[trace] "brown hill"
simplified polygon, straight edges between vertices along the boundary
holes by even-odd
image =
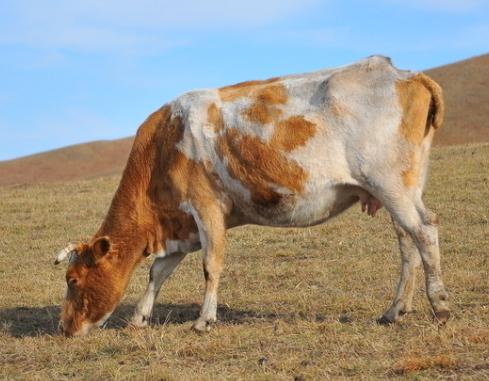
[[[446,107],[446,117],[443,128],[439,130],[435,138],[435,145],[447,145],[477,142],[489,142],[489,53],[477,57],[429,70],[425,72],[439,83],[444,91]]]
[[[447,111],[445,123],[436,136],[435,141],[436,145],[461,144],[475,142],[489,142],[489,54],[428,70],[425,72],[441,84],[444,90]],[[125,164],[134,138],[126,138],[112,141],[99,141],[76,145],[8,161],[0,162],[0,185],[63,181],[92,178],[121,172]]]
[[[122,172],[133,141],[133,137],[110,141],[97,141],[75,145],[12,160],[0,162],[0,185],[35,183],[86,179],[118,173]]]

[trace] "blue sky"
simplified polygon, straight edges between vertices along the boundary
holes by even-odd
[[[149,113],[183,92],[197,88],[214,87],[246,80],[307,71],[345,64],[372,54],[383,54],[392,57],[397,67],[413,69],[425,69],[489,52],[489,0],[410,0],[345,1],[337,0],[251,0],[237,2],[220,0],[135,1],[95,0],[74,1],[0,0],[0,161],[81,142],[102,139],[112,139],[132,135]]]

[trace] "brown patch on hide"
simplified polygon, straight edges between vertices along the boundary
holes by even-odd
[[[421,143],[429,127],[427,124],[431,98],[431,93],[421,82],[417,80],[416,76],[406,80],[398,81],[396,84],[399,102],[402,111],[402,115],[400,129],[401,133],[408,142],[417,145]]]
[[[263,103],[268,105],[285,104],[288,98],[286,89],[283,84],[273,84],[267,86],[261,87],[257,89],[253,93],[255,100]]]
[[[419,178],[420,172],[418,153],[416,149],[412,149],[410,154],[407,160],[408,164],[407,168],[402,171],[401,174],[403,182],[406,187],[414,187],[417,183]]]
[[[266,124],[276,120],[279,118],[282,112],[278,109],[276,107],[272,107],[268,106],[264,103],[260,102],[255,102],[248,108],[243,111],[243,115],[252,122],[260,124]]]
[[[257,80],[247,81],[228,86],[222,87],[218,89],[221,100],[226,101],[232,101],[240,97],[249,96],[250,92],[254,91],[258,87],[276,82],[280,80],[279,76],[265,80]]]
[[[315,134],[316,128],[315,124],[305,119],[304,116],[296,115],[279,122],[275,127],[274,133],[270,141],[270,145],[284,151],[288,152],[298,147],[302,146]]]
[[[418,74],[408,79],[396,82],[396,88],[402,113],[401,122],[399,128],[401,134],[406,141],[411,144],[406,162],[406,168],[400,173],[405,187],[415,187],[419,180],[420,170],[419,151],[422,143],[426,136],[430,137],[431,126],[438,128],[441,124],[443,119],[444,107],[441,89],[436,83],[424,74]]]
[[[252,105],[243,111],[243,115],[252,122],[262,124],[270,123],[278,119],[283,111],[274,106],[281,104],[285,104],[288,98],[286,88],[281,84],[273,84],[266,86],[261,86],[253,90],[249,95],[253,100]]]
[[[406,187],[414,187],[417,183],[417,172],[411,169],[409,169],[402,172],[402,174],[403,182]]]
[[[241,135],[237,129],[228,129],[225,134],[218,138],[217,147],[217,152],[221,159],[227,161],[227,168],[231,177],[237,180],[251,192],[253,202],[263,205],[275,205],[280,201],[281,195],[272,188],[276,186],[288,189],[293,192],[299,193],[303,190],[307,174],[296,162],[289,160],[274,146],[263,143],[259,138],[248,135]]]
[[[417,168],[412,168],[410,167],[409,169],[402,171],[402,176],[403,182],[406,187],[414,187],[417,183],[418,177],[418,173]]]
[[[224,127],[224,123],[222,114],[221,110],[217,107],[215,103],[211,103],[208,108],[207,113],[207,115],[208,123],[213,126],[215,132],[220,132]]]
[[[154,171],[149,188],[150,199],[152,200],[152,207],[155,211],[165,236],[170,239],[183,240],[189,238],[191,233],[197,233],[198,229],[192,216],[179,208],[181,202],[190,199],[193,193],[204,193],[210,197],[215,193],[211,191],[212,180],[207,174],[205,163],[189,159],[185,154],[176,149],[176,144],[182,139],[185,125],[179,116],[174,116],[167,123],[167,128],[159,130],[159,134],[156,138],[157,146],[162,147],[157,159],[158,165]],[[215,104],[211,104],[208,109],[209,122],[217,129],[223,128],[221,113]],[[198,185],[191,188],[191,184]]]

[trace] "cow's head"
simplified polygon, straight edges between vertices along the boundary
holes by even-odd
[[[69,264],[66,274],[67,291],[61,314],[60,327],[62,332],[67,336],[85,335],[92,327],[102,325],[108,318],[120,300],[126,284],[125,277],[117,263],[118,259],[117,251],[111,243],[108,237],[99,237],[89,244],[70,245],[61,251],[56,258],[55,265],[64,259],[69,257]]]

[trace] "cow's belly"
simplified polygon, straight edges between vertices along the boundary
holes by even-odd
[[[283,195],[278,203],[264,204],[234,200],[233,211],[231,218],[231,225],[239,225],[245,223],[250,223],[269,226],[286,227],[305,227],[319,224],[339,214],[351,206],[359,200],[361,194],[366,192],[357,187],[346,185],[335,185],[321,190],[316,193],[298,195],[294,194]]]

